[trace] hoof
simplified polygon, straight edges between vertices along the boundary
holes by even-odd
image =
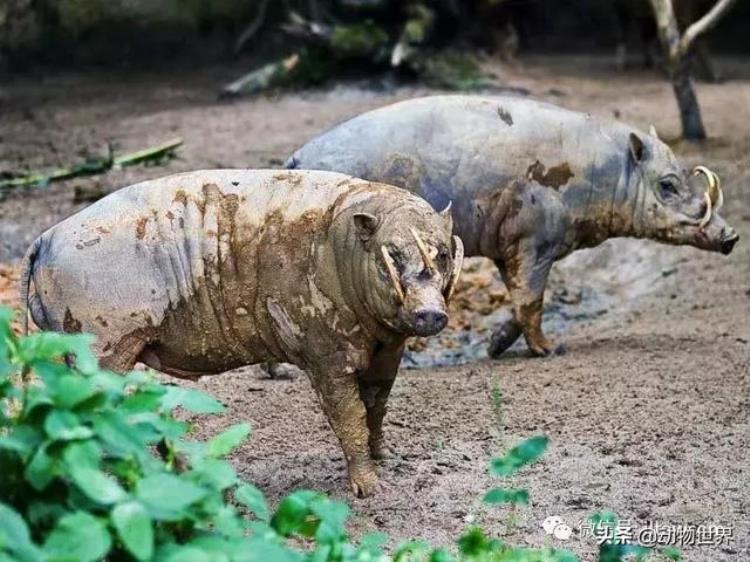
[[[298,375],[298,369],[294,365],[282,363],[263,363],[261,366],[261,370],[266,373],[269,379],[274,380],[292,380]]]
[[[540,358],[549,357],[552,353],[552,349],[540,348],[529,348],[529,357]]]
[[[521,331],[514,322],[509,322],[493,332],[488,349],[488,355],[492,358],[497,358],[509,348],[513,345],[520,335]]]
[[[383,439],[370,443],[370,447],[371,457],[374,460],[386,460],[392,458],[393,452],[390,447],[387,445]]]
[[[540,343],[536,344],[529,344],[529,349],[531,356],[536,357],[547,357],[557,352],[557,351],[552,343],[546,340],[545,340]]]
[[[372,495],[377,487],[378,483],[378,477],[374,467],[368,464],[349,466],[349,478],[351,489],[356,496],[362,498]]]

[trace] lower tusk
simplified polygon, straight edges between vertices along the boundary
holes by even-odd
[[[710,222],[713,210],[712,211],[712,206],[711,199],[708,193],[704,194],[707,206],[706,212],[704,216],[701,220],[699,224],[700,229],[703,229]]]
[[[456,248],[453,260],[453,270],[446,291],[446,300],[450,299],[455,289],[459,279],[462,267],[464,256],[464,249],[463,244],[460,238],[454,235],[453,238],[454,244]]]
[[[381,246],[381,251],[391,282],[400,304],[404,302],[405,298],[395,266],[394,262],[385,246]]]

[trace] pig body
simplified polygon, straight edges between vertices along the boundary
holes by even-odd
[[[454,271],[452,255],[428,278],[410,282],[410,268],[424,268],[413,234],[402,225],[409,223],[427,248],[451,247],[450,219],[438,215],[422,200],[402,190],[329,172],[218,170],[181,174],[121,189],[43,233],[25,257],[22,296],[26,298],[31,281],[36,291],[28,300],[34,322],[45,329],[96,334],[95,349],[104,368],[127,372],[139,360],[158,370],[184,378],[224,372],[235,367],[269,361],[294,363],[308,372],[346,455],[352,488],[362,496],[371,492],[376,481],[371,459],[383,453],[382,418],[406,337],[418,333],[435,333],[445,324],[444,299]],[[395,283],[379,248],[385,247],[400,255],[402,277]]]
[[[543,294],[551,264],[579,248],[593,247],[611,237],[633,236],[728,253],[738,237],[714,211],[720,206],[718,180],[710,170],[703,169],[712,187],[713,208],[707,208],[705,185],[695,181],[655,133],[646,135],[622,123],[608,121],[540,102],[516,98],[460,96],[436,96],[404,101],[360,115],[318,136],[294,153],[286,166],[337,171],[401,186],[423,197],[437,209],[451,201],[455,233],[462,238],[468,256],[485,256],[495,261],[511,294],[513,313],[493,333],[489,353],[497,357],[523,333],[533,354],[547,355],[553,347],[541,330]]]

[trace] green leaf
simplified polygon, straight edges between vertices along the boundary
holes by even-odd
[[[529,494],[527,490],[523,489],[511,489],[495,488],[488,491],[483,498],[484,503],[497,504],[506,503],[527,505],[529,501]]]
[[[508,476],[514,473],[522,467],[532,463],[542,456],[548,446],[549,440],[546,436],[535,436],[523,442],[510,450],[504,457],[492,459],[491,464],[491,472],[498,476]]]
[[[488,550],[489,542],[482,528],[473,527],[458,539],[459,552],[466,556],[477,556]]]
[[[70,409],[91,397],[95,393],[95,389],[89,380],[77,375],[66,374],[59,378],[54,386],[53,397],[55,403],[59,408]]]
[[[250,432],[251,428],[249,424],[245,423],[240,423],[229,428],[208,441],[208,447],[207,452],[208,456],[216,458],[224,457],[238,446],[245,441]]]
[[[305,559],[301,553],[292,550],[282,545],[262,537],[258,537],[254,536],[244,542],[243,557],[239,559],[245,562],[300,562]]]
[[[279,535],[286,537],[294,533],[300,533],[307,536],[312,535],[317,524],[317,519],[312,517],[310,507],[310,503],[317,498],[324,497],[319,493],[307,490],[298,490],[289,495],[281,501],[271,521],[271,525]]]
[[[349,512],[348,506],[342,502],[332,501],[325,497],[321,497],[311,502],[310,507],[312,513],[320,519],[315,535],[318,542],[324,544],[326,543],[333,544],[341,540],[345,537],[345,525]]]
[[[170,386],[161,400],[161,408],[165,410],[170,411],[178,406],[194,413],[203,414],[221,413],[224,409],[224,406],[214,398],[202,392],[188,388],[175,386]]]
[[[434,551],[430,554],[429,562],[453,562],[453,558],[449,551],[445,549],[441,548]]]
[[[660,550],[660,554],[665,557],[675,562],[680,562],[682,559],[682,554],[680,550],[674,547],[665,547]]]
[[[20,339],[19,354],[23,362],[32,365],[41,361],[57,361],[64,358],[66,354],[75,354],[75,368],[83,374],[92,374],[97,371],[97,362],[90,349],[90,344],[95,340],[93,336],[86,334],[66,334],[54,332],[39,332]]]
[[[263,521],[268,521],[269,517],[269,512],[267,503],[263,494],[258,488],[250,484],[242,484],[235,490],[234,495],[236,500],[247,507],[257,518]]]
[[[156,411],[159,407],[165,391],[156,391],[152,389],[143,389],[137,391],[126,397],[122,404],[122,408],[131,412],[151,412]]]
[[[62,457],[69,471],[74,467],[87,467],[91,469],[98,469],[102,453],[101,449],[98,444],[93,440],[87,440],[85,441],[75,441],[66,445]]]
[[[242,525],[242,521],[233,507],[227,506],[223,506],[217,512],[213,519],[214,526],[217,531],[228,538],[237,538],[243,536],[244,529]]]
[[[137,502],[131,501],[117,506],[112,510],[111,517],[112,523],[117,532],[120,539],[128,551],[138,560],[149,560],[153,556],[154,546],[154,532],[151,520],[143,506]]]
[[[124,456],[135,455],[142,458],[146,453],[145,448],[148,443],[137,429],[128,423],[120,413],[116,412],[107,412],[96,416],[93,420],[93,426],[99,439],[106,445],[109,453],[116,456]]]
[[[7,549],[14,553],[19,559],[24,561],[41,560],[41,554],[38,549],[33,543],[31,539],[29,530],[23,519],[15,510],[4,504],[0,503],[0,549]]]
[[[89,498],[93,501],[103,505],[108,505],[116,503],[123,500],[127,495],[115,479],[98,470],[85,465],[74,465],[69,467],[69,473],[73,481],[80,490]]]
[[[55,461],[48,453],[48,444],[43,444],[36,452],[29,463],[26,467],[24,474],[25,479],[30,483],[32,487],[38,491],[44,490],[55,477],[58,472]]]
[[[100,520],[87,513],[79,511],[61,518],[48,537],[44,545],[44,551],[51,556],[58,559],[73,560],[80,562],[92,562],[102,559],[108,552],[111,545],[111,538],[104,523]]]
[[[94,435],[91,429],[81,424],[77,416],[70,412],[62,410],[54,409],[48,413],[44,423],[44,427],[47,434],[50,438],[57,440],[66,440],[86,439]]]
[[[200,548],[192,546],[186,546],[179,549],[166,559],[166,562],[229,562],[229,558],[227,556],[220,553],[212,552],[208,552]]]
[[[229,462],[222,460],[209,458],[198,462],[197,466],[188,473],[191,478],[199,484],[211,487],[218,491],[222,491],[237,483],[237,476],[235,470]]]
[[[171,520],[175,518],[180,518],[186,514],[182,513],[187,507],[205,497],[207,491],[193,483],[177,476],[165,473],[147,477],[139,481],[136,486],[136,496],[147,508],[153,518],[163,520]]]

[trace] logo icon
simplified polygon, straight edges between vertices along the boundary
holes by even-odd
[[[547,535],[551,535],[560,540],[565,541],[569,540],[572,534],[572,529],[565,523],[561,517],[557,516],[549,516],[543,521],[542,526]]]

